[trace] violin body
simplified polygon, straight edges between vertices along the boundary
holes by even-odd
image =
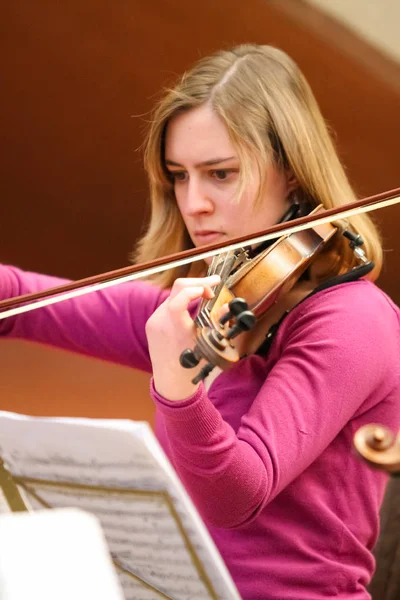
[[[274,320],[292,307],[294,295],[287,297],[289,293],[317,255],[337,232],[337,228],[329,222],[310,229],[283,236],[270,246],[251,257],[243,251],[238,257],[239,263],[231,258],[232,269],[225,276],[221,284],[216,290],[215,298],[202,304],[196,319],[196,334],[195,347],[191,354],[193,365],[202,358],[207,361],[207,372],[215,365],[225,370],[253,349],[256,341],[263,338],[270,322],[267,315],[272,311]],[[221,312],[224,306],[239,298],[244,300],[244,309],[221,322]],[[319,205],[312,214],[323,213],[324,209]],[[313,290],[306,286],[307,293]],[[279,305],[285,297],[286,301]],[[254,318],[250,319],[250,312]]]
[[[242,297],[246,299],[249,309],[259,318],[265,314],[275,303],[293,287],[332,236],[336,233],[337,229],[330,223],[280,238],[272,246],[250,261],[249,266],[244,265],[240,270],[229,278],[226,284],[236,297]]]

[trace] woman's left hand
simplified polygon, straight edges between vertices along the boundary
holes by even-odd
[[[215,275],[202,278],[180,278],[174,282],[170,295],[163,304],[159,306],[146,323],[146,333],[153,370],[153,376],[155,388],[159,394],[169,400],[182,400],[194,394],[199,384],[195,385],[191,382],[194,376],[193,370],[184,368],[180,365],[179,358],[182,351],[188,348],[194,348],[195,342],[195,327],[194,322],[189,313],[188,308],[191,302],[200,298],[213,298],[212,288],[220,283],[220,277]]]

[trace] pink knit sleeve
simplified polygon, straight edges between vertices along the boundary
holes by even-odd
[[[193,397],[181,402],[170,402],[159,396],[154,388],[152,393],[162,414],[174,464],[204,518],[217,527],[238,527],[252,520],[274,498],[309,467],[328,448],[345,426],[350,429],[346,454],[351,451],[352,419],[360,419],[372,409],[382,422],[397,428],[399,418],[399,387],[400,365],[398,312],[379,291],[367,283],[355,286],[351,284],[315,295],[293,310],[282,325],[271,351],[269,371],[261,388],[253,391],[251,382],[254,372],[262,368],[261,357],[252,356],[246,359],[240,369],[233,368],[225,379],[231,390],[235,383],[242,386],[244,377],[248,383],[247,391],[255,396],[247,413],[242,415],[237,432],[224,420],[214,404],[221,406],[232,399],[222,390],[212,403],[202,385]]]
[[[138,281],[123,284],[66,301],[0,321],[0,335],[39,342],[149,371],[151,367],[149,358],[145,333],[145,324],[150,315],[164,298],[167,293],[148,283]],[[16,268],[0,265],[0,299],[38,291],[60,285],[66,280],[48,276],[26,272]]]

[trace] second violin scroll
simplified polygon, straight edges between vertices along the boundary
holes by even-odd
[[[382,425],[372,423],[362,426],[356,433],[354,437],[354,445],[357,452],[370,466],[394,475],[400,476],[400,433],[396,438],[390,430]]]

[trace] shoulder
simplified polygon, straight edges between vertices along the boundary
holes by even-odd
[[[333,286],[309,296],[292,311],[287,320],[307,322],[324,321],[327,326],[331,325],[340,330],[357,326],[367,330],[372,326],[378,326],[394,328],[395,332],[399,330],[400,312],[398,308],[390,298],[377,286],[373,283],[365,280],[359,280],[352,282]]]
[[[287,354],[303,355],[316,364],[323,360],[330,367],[346,364],[357,369],[368,377],[375,375],[381,378],[400,374],[400,324],[399,309],[384,292],[371,282],[361,280],[331,287],[311,295],[293,309],[282,323],[277,336],[277,349],[280,356]]]

